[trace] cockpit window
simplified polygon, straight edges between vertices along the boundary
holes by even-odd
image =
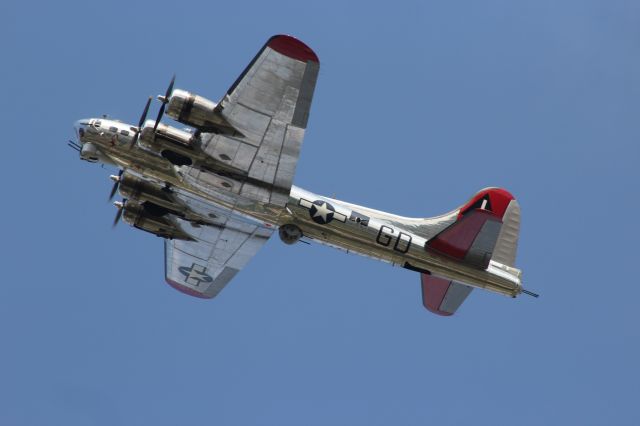
[[[121,135],[125,136],[129,136],[129,131],[125,130],[121,130],[120,133]]]
[[[94,123],[95,128],[96,127],[100,127],[101,123],[101,121],[100,120],[96,120]]]
[[[113,126],[108,129],[112,132],[118,133],[116,132],[118,132],[118,128],[114,126]]]

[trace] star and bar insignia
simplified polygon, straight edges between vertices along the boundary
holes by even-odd
[[[319,224],[328,224],[334,219],[344,223],[346,220],[346,216],[340,213],[336,212],[334,207],[328,202],[321,200],[317,200],[313,202],[300,198],[299,205],[305,208],[309,209],[310,216],[313,221]]]
[[[185,283],[198,287],[202,283],[209,283],[213,281],[213,279],[210,275],[206,274],[206,267],[193,263],[191,267],[183,266],[179,267],[179,272],[185,275]]]

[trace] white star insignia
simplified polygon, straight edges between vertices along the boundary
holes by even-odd
[[[203,273],[203,272],[192,269],[189,274],[188,278],[186,279],[194,279],[198,281],[205,281],[208,277],[209,276]]]
[[[334,212],[328,208],[326,202],[323,202],[320,206],[316,205],[316,212],[313,216],[314,218],[321,217],[324,222],[327,222],[329,213],[330,214]]]

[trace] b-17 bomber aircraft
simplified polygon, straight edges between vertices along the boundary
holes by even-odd
[[[514,266],[520,225],[520,208],[514,197],[506,189],[490,188],[480,191],[462,206],[440,216],[428,218],[407,218],[325,197],[294,186],[293,180],[319,71],[319,58],[307,45],[290,36],[277,34],[268,40],[218,103],[192,93],[174,88],[175,75],[164,96],[158,96],[161,104],[156,120],[146,120],[151,98],[147,102],[137,126],[104,117],[79,120],[75,125],[78,143],[70,142],[83,160],[118,166],[111,198],[119,191],[124,200],[114,203],[118,209],[114,225],[122,218],[126,223],[165,239],[165,277],[168,284],[183,293],[201,298],[214,298],[247,263],[276,231],[285,244],[294,244],[303,238],[398,265],[420,274],[423,303],[428,310],[440,315],[452,315],[475,287],[514,297],[525,291],[521,284],[521,271]],[[179,128],[160,122],[165,114],[188,127]]]

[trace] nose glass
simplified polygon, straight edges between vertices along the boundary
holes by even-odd
[[[84,137],[86,126],[88,126],[88,120],[79,120],[74,123],[74,128],[78,137],[78,138],[81,143],[83,137]]]

